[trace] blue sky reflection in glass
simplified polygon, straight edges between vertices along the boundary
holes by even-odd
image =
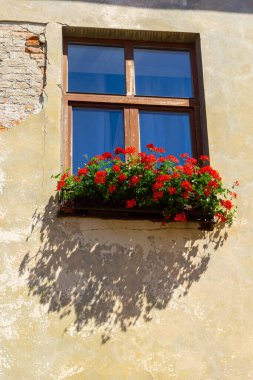
[[[68,92],[107,94],[125,94],[125,72],[124,49],[120,47],[101,46],[70,44],[68,46]]]
[[[120,147],[124,148],[124,132],[123,111],[119,110],[90,108],[81,108],[73,107],[73,121],[72,144],[72,169],[73,173],[77,173],[79,167],[83,167],[85,160],[84,155],[87,154],[89,159],[96,155],[101,154],[106,151],[114,153],[113,152],[116,147]]]
[[[188,113],[155,112],[147,111],[140,111],[139,115],[140,129],[141,151],[148,152],[146,145],[152,143],[158,147],[166,148],[166,153],[178,157],[182,153],[187,153],[191,156],[192,154],[190,124],[190,117]]]
[[[136,95],[143,96],[151,96],[183,98],[189,98],[193,97],[193,91],[191,70],[190,57],[189,51],[178,51],[160,50],[142,49],[136,48],[134,51],[135,73],[135,79]]]

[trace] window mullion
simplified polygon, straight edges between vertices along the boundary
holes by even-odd
[[[126,82],[126,95],[129,96],[134,96],[135,94],[135,87],[134,68],[134,52],[133,45],[129,43],[125,45],[125,62]]]
[[[125,143],[125,147],[130,146],[131,144],[131,137],[130,120],[130,109],[126,107],[125,109],[124,107],[124,127]]]
[[[137,152],[140,152],[140,142],[139,123],[139,112],[138,108],[130,108],[130,119],[131,137],[131,143],[130,145],[136,148]]]

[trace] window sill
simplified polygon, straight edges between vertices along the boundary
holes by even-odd
[[[85,198],[77,198],[70,204],[60,202],[58,211],[57,216],[60,217],[92,217],[104,219],[134,220],[147,220],[157,222],[161,222],[164,220],[162,211],[158,208],[156,209],[138,208],[130,208],[113,207],[96,205],[92,205],[85,200]],[[187,222],[197,222],[199,225],[199,229],[207,231],[211,231],[214,229],[215,223],[212,215],[205,214],[200,211],[185,211],[187,218]],[[165,223],[175,222],[173,218]]]

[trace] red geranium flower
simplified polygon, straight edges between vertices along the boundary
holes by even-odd
[[[161,189],[163,187],[163,183],[161,182],[155,182],[152,186],[152,190],[155,191]]]
[[[182,180],[181,186],[182,188],[188,191],[191,191],[192,190],[192,186],[190,182],[186,180],[184,180],[183,182]]]
[[[114,193],[116,190],[117,189],[116,185],[109,185],[109,193]]]
[[[87,175],[88,173],[88,168],[80,168],[78,171],[78,176]]]
[[[136,202],[137,204],[136,199],[132,199],[130,200],[126,200],[126,208],[133,208],[136,204]]]
[[[233,205],[231,201],[229,200],[220,200],[220,204],[228,210],[231,210],[233,207]]]
[[[210,161],[210,158],[209,157],[205,155],[201,155],[200,158],[202,161]]]
[[[112,166],[112,170],[115,172],[120,172],[121,169],[119,165],[117,164],[116,164]]]
[[[130,146],[126,148],[125,153],[130,154],[132,154],[136,152],[136,148],[131,146]]]
[[[140,177],[136,175],[134,177],[133,175],[130,179],[130,185],[133,186],[134,186],[140,182]]]
[[[151,154],[146,155],[148,154],[142,152],[137,155],[141,157],[141,163],[144,164],[150,164],[154,162],[156,162],[156,158],[155,155]]]
[[[168,187],[168,191],[170,195],[176,194],[177,193],[177,189],[174,187]]]
[[[107,174],[105,170],[101,170],[103,171],[98,171],[95,175],[94,182],[97,184],[104,184],[106,181],[106,176]]]
[[[61,181],[65,181],[65,179],[69,177],[69,173],[67,172],[65,173],[61,176]]]
[[[115,148],[114,153],[117,154],[125,154],[126,153],[124,149],[120,147],[116,147],[118,148]]]
[[[74,182],[81,182],[81,178],[75,175],[73,178]]]
[[[163,148],[154,147],[153,150],[158,153],[164,153],[167,151]]]
[[[205,188],[204,190],[204,194],[207,198],[208,197],[212,194],[211,193],[210,189]]]
[[[155,191],[153,194],[153,200],[156,202],[163,197],[164,193],[163,191]]]
[[[199,172],[200,174],[207,173],[212,176],[212,177],[216,179],[221,180],[221,178],[218,172],[211,167],[212,166],[207,165],[205,166],[201,168],[200,168]]]
[[[162,157],[159,157],[157,161],[160,162],[166,162],[167,161],[166,158]]]
[[[191,176],[193,174],[194,170],[193,166],[191,164],[187,163],[183,166],[183,171],[186,175]]]
[[[237,193],[230,191],[230,194],[235,198],[237,198]]]
[[[227,221],[227,218],[225,217],[224,216],[222,213],[216,213],[215,215],[220,221],[221,222],[223,223]]]
[[[182,158],[186,158],[189,157],[189,154],[187,153],[184,153],[180,154],[181,159]]]
[[[191,165],[196,165],[197,163],[197,159],[190,157],[188,157],[186,161],[188,163],[193,164]]]
[[[62,187],[63,187],[67,184],[66,183],[65,181],[59,181],[57,184],[57,190],[60,191]]]
[[[177,172],[174,172],[172,175],[174,179],[180,178],[181,176],[181,174]]]
[[[179,163],[179,161],[176,157],[172,155],[168,155],[166,158],[170,161],[175,163]]]
[[[127,176],[123,173],[119,174],[119,176],[117,178],[118,182],[120,183],[124,182],[127,178]]]
[[[158,182],[165,182],[170,180],[171,179],[171,175],[167,174],[164,174],[159,176],[156,178],[157,183]]]
[[[96,155],[95,157],[99,160],[103,161],[104,159],[105,158],[101,155]]]
[[[146,147],[147,148],[151,150],[153,150],[155,148],[154,144],[147,144]]]
[[[102,155],[103,159],[108,160],[108,159],[112,159],[115,157],[109,152],[104,152]]]
[[[174,220],[180,222],[185,222],[187,218],[186,219],[186,215],[183,211],[182,213],[178,214],[175,215]]]
[[[208,187],[218,188],[219,186],[219,184],[214,180],[208,182]]]

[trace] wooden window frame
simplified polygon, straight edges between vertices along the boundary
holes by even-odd
[[[207,146],[207,134],[201,129],[200,116],[200,84],[197,60],[196,43],[188,43],[152,42],[133,40],[122,40],[89,38],[65,37],[63,43],[63,100],[64,104],[63,125],[63,145],[62,156],[63,170],[71,168],[72,154],[72,107],[79,107],[123,109],[124,114],[124,122],[125,146],[134,146],[139,153],[140,145],[138,115],[139,110],[157,110],[167,112],[184,112],[190,115],[190,119],[191,141],[193,156],[197,158],[203,154],[207,154],[205,147]],[[125,48],[126,95],[121,95],[99,94],[67,92],[68,64],[68,43],[104,46],[116,46]],[[189,51],[192,75],[193,90],[194,98],[189,98],[159,97],[141,96],[135,95],[134,51],[138,47],[169,50]]]

